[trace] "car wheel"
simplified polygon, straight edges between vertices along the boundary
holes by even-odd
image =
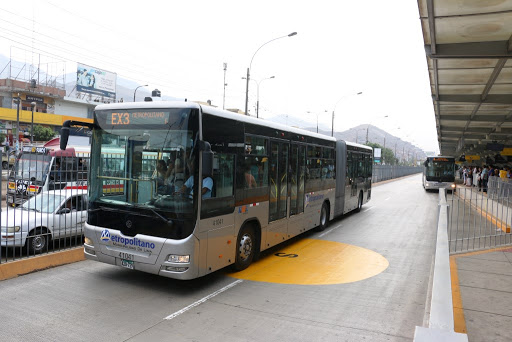
[[[31,231],[28,238],[26,244],[27,242],[28,252],[31,254],[39,254],[48,249],[50,239],[50,235],[47,230],[43,228],[44,229],[36,229]]]
[[[256,240],[255,236],[254,229],[251,225],[245,225],[240,231],[238,235],[236,246],[236,253],[235,262],[233,266],[234,270],[239,271],[246,269],[252,262],[254,258],[256,250]]]

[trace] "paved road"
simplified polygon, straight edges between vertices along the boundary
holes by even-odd
[[[285,245],[284,249],[292,249],[305,241],[327,241],[361,247],[346,259],[349,266],[351,261],[372,263],[376,260],[359,251],[373,251],[387,260],[390,265],[377,274],[365,279],[328,285],[305,285],[285,284],[232,278],[227,270],[200,279],[183,282],[132,271],[90,261],[85,261],[39,272],[0,282],[2,335],[2,341],[28,340],[33,341],[61,340],[79,341],[291,341],[412,341],[416,325],[425,325],[425,311],[434,246],[437,211],[437,193],[426,193],[421,186],[421,176],[417,175],[374,187],[372,200],[359,212],[334,221],[326,231],[309,233]],[[305,254],[296,258],[314,273],[318,270]],[[318,253],[328,265],[337,257],[318,248]],[[261,262],[276,258],[277,248],[264,255]],[[347,266],[338,271],[355,272]]]

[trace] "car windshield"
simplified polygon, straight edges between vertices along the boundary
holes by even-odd
[[[41,193],[31,198],[27,201],[21,205],[21,209],[26,210],[33,210],[44,213],[53,213],[64,201],[66,197],[62,195],[45,193]]]
[[[99,128],[94,129],[91,156],[90,201],[104,204],[163,210],[176,213],[193,213],[193,202],[189,193],[177,194],[191,175],[190,165],[193,155],[193,146],[198,134],[196,109],[176,108],[174,109],[139,110],[105,111],[95,112]],[[191,179],[190,184],[198,184]]]
[[[33,180],[43,182],[48,172],[51,160],[51,156],[46,154],[32,153],[23,152],[17,161],[13,170],[13,176],[17,179]]]

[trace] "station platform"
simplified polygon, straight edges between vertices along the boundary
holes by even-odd
[[[456,255],[450,257],[454,314],[455,332],[467,333],[469,341],[509,341],[512,333],[512,249],[510,246],[502,248]]]
[[[470,341],[509,341],[512,334],[512,251],[510,229],[512,211],[508,200],[498,199],[474,187],[466,186],[459,183],[453,197],[461,201],[462,207],[454,202],[450,205],[457,206],[452,212],[453,216],[461,215],[463,205],[471,208],[472,216],[466,217],[465,228],[468,234],[461,239],[471,247],[471,243],[477,251],[451,251],[450,261],[454,315],[455,332],[466,333]],[[480,242],[492,243],[494,238],[494,245],[482,248]],[[499,242],[505,246],[498,246]]]

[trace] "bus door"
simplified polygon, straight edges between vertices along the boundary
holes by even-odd
[[[357,170],[360,160],[360,155],[351,151],[347,151],[347,170],[345,182],[345,207],[344,211],[345,213],[352,210],[356,208],[358,203],[358,192],[357,194],[358,187]]]
[[[270,155],[269,186],[270,195],[269,198],[269,229],[267,233],[266,244],[268,248],[286,239],[287,231],[287,217],[288,201],[289,197],[288,192],[288,170],[289,146],[289,142],[271,140]]]
[[[288,222],[288,236],[289,238],[297,235],[304,231],[305,231],[304,218],[302,214],[304,211],[305,173],[306,149],[305,145],[293,143],[291,145],[289,161],[289,169],[288,180],[289,184],[288,188],[290,200],[290,218]]]

